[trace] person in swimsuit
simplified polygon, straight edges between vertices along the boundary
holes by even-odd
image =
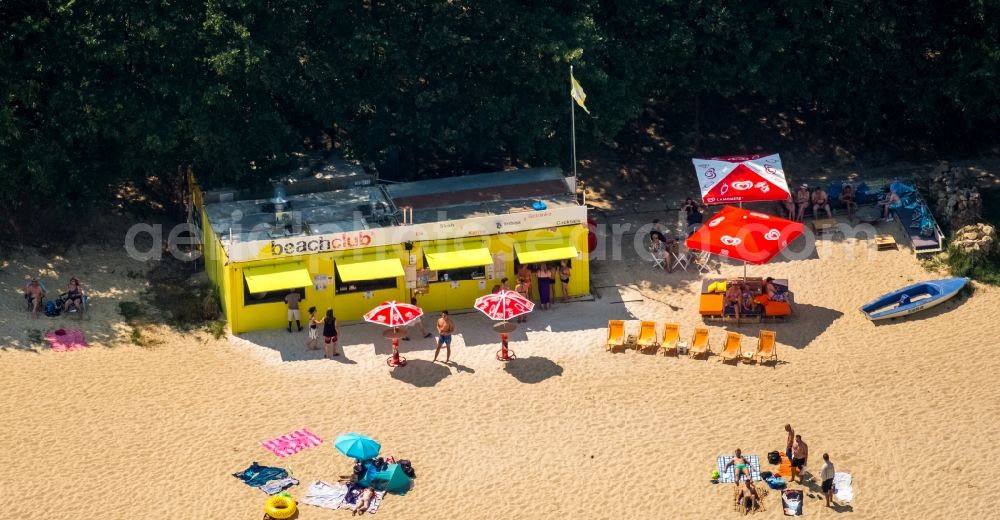
[[[64,302],[64,312],[68,314],[74,306],[82,318],[83,310],[83,300],[84,294],[78,279],[76,277],[72,277],[67,287]]]
[[[855,201],[855,194],[853,186],[848,184],[843,187],[838,199],[843,203],[847,210],[849,218],[853,221],[853,217],[858,205]]]
[[[358,498],[354,509],[352,513],[352,516],[365,513],[371,506],[371,503],[375,495],[374,489],[369,487],[362,490]]]
[[[439,339],[435,351],[434,358],[432,362],[436,362],[441,348],[443,345],[446,349],[446,358],[445,363],[450,362],[451,347],[452,337],[455,330],[455,326],[449,315],[447,310],[443,310],[440,317],[437,321],[436,326],[439,335]]]
[[[801,435],[795,434],[795,441],[792,446],[791,473],[791,480],[793,483],[796,475],[798,473],[800,483],[803,483],[802,472],[807,463],[808,455],[808,446],[801,440]]]
[[[832,218],[832,213],[827,194],[822,187],[817,187],[813,192],[811,197],[813,210],[813,214],[814,218],[819,218],[819,209],[823,209],[826,211],[828,218]]]
[[[802,184],[796,194],[796,205],[797,211],[794,220],[801,222],[804,218],[804,214],[807,207],[809,207],[811,198],[808,185],[806,184]]]
[[[341,355],[337,351],[337,345],[339,338],[339,331],[332,309],[328,308],[325,315],[323,322],[324,350],[324,358],[330,358]]]
[[[737,448],[734,453],[734,458],[727,462],[723,469],[723,474],[728,470],[730,466],[734,466],[734,472],[735,484],[739,485],[740,480],[744,477],[748,480],[752,480],[750,472],[750,466],[748,460],[742,456],[741,450]]]
[[[569,296],[568,284],[570,279],[571,270],[568,264],[567,260],[561,260],[558,272],[562,291],[562,297],[563,301],[567,300]]]
[[[787,437],[786,448],[785,455],[790,461],[792,457],[792,448],[794,441],[795,434],[793,429],[790,424],[785,424],[784,429],[787,433]]]
[[[516,292],[526,299],[530,299],[527,286],[519,280],[515,286],[514,291]],[[526,315],[522,314],[522,315],[517,316],[516,321],[519,323],[527,321]]]
[[[725,296],[725,306],[732,306],[737,318],[739,318],[742,305],[742,292],[739,285],[734,283],[735,284],[729,284]]]
[[[308,309],[309,318],[308,323],[308,337],[306,344],[308,350],[315,350],[319,349],[318,340],[318,326],[320,322],[316,317],[316,307],[313,306]]]
[[[408,327],[408,329],[415,329],[419,331],[423,338],[428,338],[432,336],[432,333],[427,332],[422,321],[422,318],[418,316],[415,320],[412,321]],[[410,303],[411,305],[416,306],[417,304],[417,299],[415,296],[411,296]],[[409,341],[410,339],[408,335],[401,338],[404,340]]]
[[[760,497],[750,478],[744,481],[744,485],[739,487],[737,498],[739,505],[747,512],[752,512],[760,509]]]
[[[900,204],[901,200],[898,194],[891,190],[890,186],[885,186],[883,190],[883,199],[876,204],[882,209],[882,218],[891,223],[894,219],[888,214],[894,205]]]
[[[25,288],[25,292],[24,296],[34,319],[38,317],[38,313],[42,308],[42,304],[45,294],[45,289],[40,283],[38,279],[32,279],[30,283]]]
[[[833,484],[835,476],[835,469],[827,453],[824,453],[822,457],[824,461],[821,470],[821,489],[826,500],[826,506],[830,508],[833,497]]]
[[[526,298],[530,299],[531,286],[532,280],[532,275],[526,264],[521,264],[519,269],[517,275],[518,282],[522,284],[525,289],[526,293]]]
[[[553,289],[553,280],[552,273],[547,264],[543,263],[539,268],[536,273],[538,284],[538,288],[540,299],[540,307],[543,311],[551,308],[551,297]]]

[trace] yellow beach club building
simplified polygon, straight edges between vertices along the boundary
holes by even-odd
[[[574,185],[559,169],[537,168],[388,185],[357,180],[350,186],[328,191],[302,191],[288,196],[280,185],[272,198],[239,200],[226,192],[203,192],[192,182],[193,203],[203,230],[203,249],[207,273],[217,288],[232,333],[287,327],[285,296],[294,291],[301,296],[303,327],[310,307],[316,307],[319,318],[330,307],[339,320],[357,320],[384,300],[408,301],[414,295],[425,312],[471,308],[476,298],[492,291],[506,276],[512,289],[520,266],[548,263],[554,275],[553,297],[577,297],[589,294],[588,229],[586,207],[577,202]],[[563,261],[570,268],[568,295],[563,295],[557,269]],[[538,284],[533,282],[532,297],[538,300]]]

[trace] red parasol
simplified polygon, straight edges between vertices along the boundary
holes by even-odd
[[[764,264],[768,262],[790,243],[804,232],[804,226],[800,223],[761,213],[746,210],[732,206],[726,206],[686,239],[687,247],[756,264]]]
[[[533,302],[514,291],[508,290],[502,290],[476,299],[474,306],[492,320],[502,321],[493,328],[500,334],[501,344],[501,350],[497,352],[496,357],[499,361],[509,361],[515,358],[513,352],[508,349],[508,334],[516,329],[516,325],[508,322],[509,319],[531,312],[534,306]]]
[[[406,365],[406,360],[400,356],[398,351],[399,339],[405,336],[405,332],[397,329],[412,322],[423,315],[423,310],[414,305],[402,303],[395,301],[387,301],[363,315],[364,320],[369,322],[392,327],[392,330],[384,331],[383,336],[392,341],[392,356],[387,360],[387,364],[392,367]]]
[[[363,316],[364,320],[369,322],[392,327],[402,327],[412,322],[423,315],[423,311],[418,307],[414,305],[392,301],[386,301]]]
[[[534,305],[531,301],[514,291],[508,290],[501,290],[501,291],[483,296],[476,300],[474,306],[491,319],[498,321],[506,321],[517,316],[529,313],[533,310]]]
[[[693,159],[703,199],[706,204],[740,203],[755,201],[781,201],[787,199],[790,193],[778,154],[763,155],[731,156]]]

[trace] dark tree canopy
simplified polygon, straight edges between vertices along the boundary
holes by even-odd
[[[817,0],[728,1],[718,0],[578,0],[574,1],[374,0],[207,0],[200,2],[147,2],[11,0],[0,2],[0,216],[16,226],[31,207],[78,208],[115,197],[122,184],[175,173],[178,166],[193,164],[205,183],[256,184],[288,165],[290,155],[326,137],[360,160],[397,163],[406,176],[432,169],[440,162],[456,169],[474,169],[486,164],[560,164],[568,167],[568,66],[574,65],[595,117],[578,117],[578,139],[585,143],[608,143],[651,102],[667,104],[704,95],[727,99],[754,97],[785,107],[808,107],[825,121],[824,132],[877,141],[901,134],[933,140],[987,140],[996,137],[1000,102],[1000,3],[977,0],[887,0],[868,2]]]

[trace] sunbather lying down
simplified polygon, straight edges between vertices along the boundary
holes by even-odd
[[[364,489],[359,496],[352,515],[363,514],[368,510],[375,495],[374,489],[369,487]]]

